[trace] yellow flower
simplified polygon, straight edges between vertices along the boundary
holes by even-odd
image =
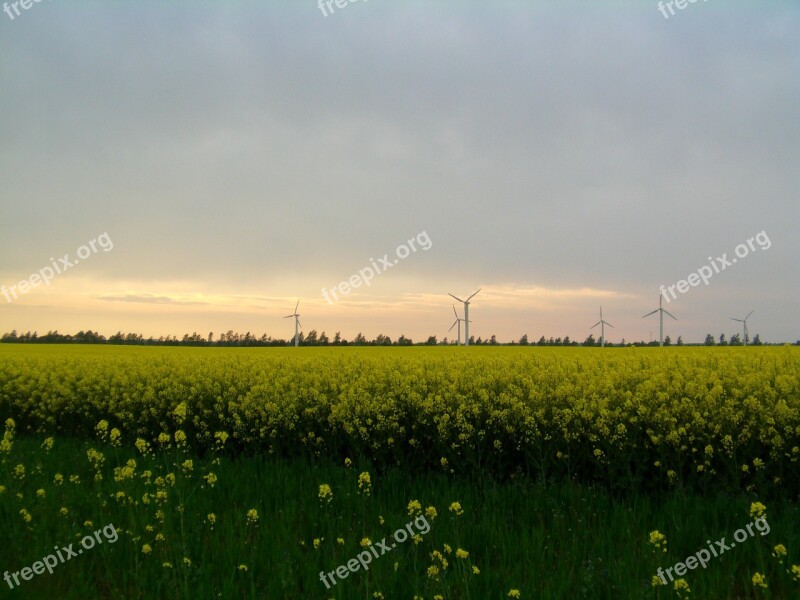
[[[371,480],[369,472],[363,472],[359,475],[358,482],[359,493],[362,493],[366,495],[370,495],[371,489]]]
[[[321,501],[325,501],[329,503],[333,500],[333,495],[332,490],[329,484],[320,484],[319,489],[318,496]]]
[[[0,486],[0,494],[3,494],[5,492],[6,488],[5,486],[1,485]]]
[[[800,581],[800,564],[796,565],[792,565],[791,568],[791,573],[794,581]]]
[[[250,509],[247,513],[247,519],[248,523],[252,524],[256,524],[258,522],[259,518],[258,513],[256,509]]]
[[[465,559],[469,557],[469,552],[466,551],[460,548],[458,548],[456,552],[456,557],[460,559]]]
[[[766,506],[760,502],[752,502],[750,508],[750,517],[755,519],[763,516],[766,510]]]
[[[142,554],[147,555],[149,555],[152,551],[152,547],[148,544],[144,544],[141,549]]]
[[[191,567],[192,563],[191,559],[184,557],[183,560],[184,565],[187,567]]]
[[[238,566],[238,570],[242,572],[247,572],[248,570],[248,569],[247,565],[243,564],[241,564]]]
[[[679,596],[684,593],[689,594],[691,590],[686,580],[682,578],[675,581],[673,586],[674,590]]]
[[[19,512],[25,522],[27,523],[31,522],[32,518],[32,516],[27,510],[23,508]]]
[[[156,541],[165,541],[165,537],[162,533],[158,533],[155,538]]]
[[[313,545],[315,549],[319,549],[324,538],[314,538],[313,541]]]
[[[345,543],[343,538],[340,537],[336,539],[337,543],[337,544],[342,545]]]
[[[445,468],[448,466],[448,462],[447,458],[443,457],[440,459],[440,463],[443,468]]]
[[[430,565],[427,570],[427,574],[429,578],[438,578],[439,572],[439,568],[434,565]]]
[[[172,568],[172,564],[169,562],[164,562],[163,564],[162,562],[162,567],[165,568]]]
[[[44,498],[46,494],[44,489],[38,489],[36,492],[37,497],[42,498]]]
[[[187,459],[182,463],[182,467],[184,471],[192,471],[193,469],[193,462],[191,459]]]
[[[363,537],[359,545],[363,548],[367,547],[371,545],[371,540],[367,537]]]
[[[779,544],[774,547],[772,555],[782,561],[782,559],[786,556],[787,552],[785,545]]]
[[[452,549],[448,544],[444,544],[443,547],[445,553],[450,554],[452,553]]]
[[[217,480],[217,476],[213,473],[208,473],[207,475],[203,477],[205,479],[209,486],[213,488],[218,479]]]
[[[14,471],[14,477],[18,479],[24,479],[26,470],[25,471],[25,466],[21,464],[19,464],[15,466]]]
[[[660,586],[662,585],[666,585],[662,579],[658,576],[654,575],[651,580],[651,586],[654,587]]]
[[[667,551],[667,541],[666,536],[658,531],[659,530],[655,530],[649,533],[649,540],[650,544],[654,546],[656,550],[662,550],[665,554]]]
[[[209,513],[206,518],[208,523],[213,526],[216,522],[216,517],[215,513]]]
[[[455,515],[460,516],[464,513],[463,512],[460,502],[457,501],[452,503],[449,507],[449,511],[454,513]]]
[[[225,443],[229,437],[228,433],[223,431],[221,432],[215,432],[215,439],[219,447],[224,446]]]
[[[512,589],[508,592],[507,596],[510,598],[520,598],[521,596],[520,591],[516,589]]]
[[[755,587],[759,587],[766,590],[767,586],[766,579],[764,575],[757,572],[752,576],[752,582]]]
[[[384,519],[380,514],[379,516],[379,524],[382,525],[385,523]]]
[[[110,441],[111,445],[117,447],[121,445],[121,433],[118,428],[113,428],[110,433]]]
[[[177,444],[181,445],[185,445],[186,441],[187,438],[185,433],[181,430],[177,430],[174,435],[174,439]]]
[[[53,448],[54,442],[54,438],[52,437],[47,437],[42,444],[42,446],[45,450],[49,452]]]
[[[480,574],[480,571],[478,567],[476,566],[472,566],[472,571],[474,575],[476,575]]]
[[[344,463],[345,467],[349,468],[352,464],[352,462],[350,458],[345,458]]]
[[[93,522],[90,520],[86,520],[83,525],[85,527],[89,528],[93,527]]]
[[[415,516],[421,514],[422,510],[422,504],[417,500],[413,500],[408,503],[407,508],[409,516]]]
[[[171,443],[171,438],[169,434],[164,432],[161,432],[158,437],[158,440],[159,444],[167,446]]]
[[[81,483],[80,482],[80,479],[78,475],[70,475],[69,478],[70,483],[77,484]]]
[[[149,449],[149,445],[147,441],[141,438],[137,438],[135,442],[135,446],[138,451],[142,454],[146,454]]]
[[[430,506],[426,508],[425,512],[428,517],[432,520],[434,520],[438,514],[434,506]]]

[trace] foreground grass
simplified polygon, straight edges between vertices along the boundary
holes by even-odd
[[[750,503],[759,499],[767,505],[770,533],[755,536],[684,577],[696,598],[797,598],[800,586],[786,571],[800,560],[800,517],[796,503],[741,495],[700,497],[675,491],[661,497],[615,498],[605,491],[564,483],[549,486],[517,478],[508,483],[453,478],[446,468],[432,474],[393,470],[380,473],[355,459],[352,465],[225,455],[190,456],[172,441],[143,455],[134,448],[57,438],[49,451],[43,437],[8,437],[14,441],[0,456],[0,572],[17,572],[52,552],[55,544],[64,547],[111,523],[120,534],[116,543],[105,542],[12,590],[0,580],[0,597],[34,599],[43,598],[379,598],[472,599],[505,598],[516,589],[522,598],[675,598],[672,588],[650,586],[657,568],[670,566],[725,535],[729,543],[735,531],[750,522]],[[330,572],[362,551],[361,539],[380,540],[411,521],[409,503],[417,500],[431,527],[420,543],[407,541],[328,590],[319,579],[320,571]],[[667,535],[667,554],[655,551],[648,538],[653,529]],[[750,579],[755,572],[766,575],[767,589],[755,589]],[[771,553],[778,543],[789,549],[781,564]],[[319,498],[322,483],[331,486],[332,499]],[[454,501],[461,504],[463,515],[449,509]],[[456,557],[458,548],[470,553],[466,559]],[[370,472],[370,485],[361,477],[361,472]],[[437,566],[439,575],[429,576],[430,566]]]

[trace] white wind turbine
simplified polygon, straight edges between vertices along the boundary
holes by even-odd
[[[469,302],[480,290],[465,300],[463,300],[457,296],[453,296],[453,294],[448,294],[463,304],[464,304],[464,345],[469,347]]]
[[[294,346],[298,348],[299,338],[299,327],[300,329],[299,316],[300,316],[297,312],[299,305],[299,299],[298,301],[295,310],[292,314],[286,316],[283,318],[290,318],[294,317],[295,321],[295,327]]]
[[[605,339],[604,330],[605,324],[613,328],[613,325],[607,322],[603,319],[602,306],[600,308],[600,321],[591,327],[590,330],[595,328],[597,325],[601,325],[601,347],[604,347]]]
[[[456,320],[448,331],[449,333],[457,324],[458,328],[458,345],[461,345],[461,323],[465,319],[461,319],[458,314],[453,304],[454,315],[455,313]]]
[[[661,293],[659,303],[659,308],[646,314],[641,318],[645,318],[656,313],[660,313],[660,329],[659,346],[663,347],[663,316],[665,313],[675,320],[677,321],[677,318],[675,317],[665,309],[663,309],[662,305],[663,299],[663,295]]]
[[[747,321],[754,311],[753,310],[743,319],[730,318],[735,321],[742,322],[743,324],[743,332],[744,334],[743,343],[746,348],[747,344],[748,336]]]

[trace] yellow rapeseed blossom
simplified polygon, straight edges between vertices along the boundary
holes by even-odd
[[[215,484],[218,480],[216,475],[215,474],[210,472],[211,473],[209,473],[203,477],[205,479],[209,486],[213,488]]]
[[[369,537],[363,537],[360,543],[361,548],[365,548],[371,545],[372,543]]]
[[[467,559],[469,556],[469,552],[466,551],[460,548],[459,547],[456,551],[456,557],[460,559]]]
[[[667,540],[665,535],[656,530],[649,533],[649,540],[650,544],[654,546],[656,550],[662,550],[665,554],[667,551]]]
[[[766,579],[764,575],[757,572],[752,575],[752,582],[754,587],[765,589],[768,587],[766,581]]]
[[[371,480],[369,472],[363,472],[359,475],[358,482],[359,493],[363,493],[365,495],[370,495],[371,491]]]
[[[422,507],[421,503],[417,500],[413,500],[408,503],[407,507],[408,515],[413,517],[419,515],[422,511]]]
[[[141,548],[141,553],[145,555],[149,555],[152,551],[152,547],[148,544],[144,544]]]
[[[516,589],[512,589],[508,592],[507,597],[512,598],[517,598],[517,599],[521,597],[520,591]]]
[[[675,580],[673,585],[673,589],[679,597],[683,597],[684,594],[690,594],[691,590],[686,580],[682,578]]]
[[[473,565],[472,567],[472,571],[474,575],[476,575],[480,574],[480,571],[478,567]]]
[[[425,512],[426,516],[433,520],[436,518],[437,514],[435,507],[431,506],[430,506],[426,508]]]
[[[796,565],[792,565],[791,568],[791,574],[794,581],[800,581],[800,564]]]
[[[37,497],[42,498],[44,498],[46,494],[45,490],[40,488],[36,492]]]
[[[24,508],[19,511],[19,513],[22,518],[26,523],[30,523],[32,519],[32,516],[29,511],[28,511]]]
[[[332,490],[329,484],[320,484],[319,489],[318,496],[320,500],[330,503],[333,499],[333,495]]]
[[[247,513],[247,522],[250,524],[257,524],[259,517],[258,513],[256,509],[250,509]]]
[[[451,503],[449,507],[449,511],[453,513],[457,516],[461,516],[463,514],[463,510],[461,505],[460,502],[456,501]]]
[[[781,564],[787,553],[786,547],[782,544],[775,545],[772,554],[772,556],[778,559]]]
[[[238,566],[238,570],[242,572],[247,572],[248,570],[248,569],[247,565],[243,564],[241,564]]]
[[[750,506],[750,517],[755,519],[760,517],[764,515],[766,510],[766,506],[760,502],[753,502]]]

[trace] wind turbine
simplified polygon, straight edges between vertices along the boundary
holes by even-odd
[[[645,318],[656,313],[660,313],[660,331],[659,346],[663,348],[663,316],[665,313],[675,320],[677,321],[677,318],[675,317],[665,309],[663,309],[662,305],[663,299],[663,295],[661,293],[659,303],[659,308],[646,314],[641,318]]]
[[[752,311],[743,319],[738,319],[734,318],[730,318],[735,321],[742,322],[743,324],[743,329],[744,335],[743,342],[745,347],[747,346],[748,332],[747,325],[747,321],[754,311],[750,310]]]
[[[295,310],[292,314],[286,316],[283,318],[290,318],[294,317],[295,321],[295,327],[294,346],[298,348],[299,338],[299,326],[300,328],[299,317],[300,316],[297,312],[297,308],[299,307],[299,299],[298,301]]]
[[[468,314],[469,308],[470,300],[482,290],[480,289],[474,293],[467,298],[467,300],[463,300],[457,297],[452,294],[448,294],[458,301],[464,304],[465,315],[464,319],[465,323],[465,346],[469,346],[469,312]]]
[[[613,328],[613,325],[605,321],[604,321],[602,313],[602,305],[600,308],[600,321],[591,327],[590,330],[595,328],[597,325],[601,325],[601,347],[604,347],[605,339],[604,330],[604,326],[607,325]]]
[[[456,320],[448,331],[449,333],[457,324],[458,328],[458,345],[461,345],[461,323],[465,319],[461,319],[458,315],[453,304],[454,315],[455,313]]]

